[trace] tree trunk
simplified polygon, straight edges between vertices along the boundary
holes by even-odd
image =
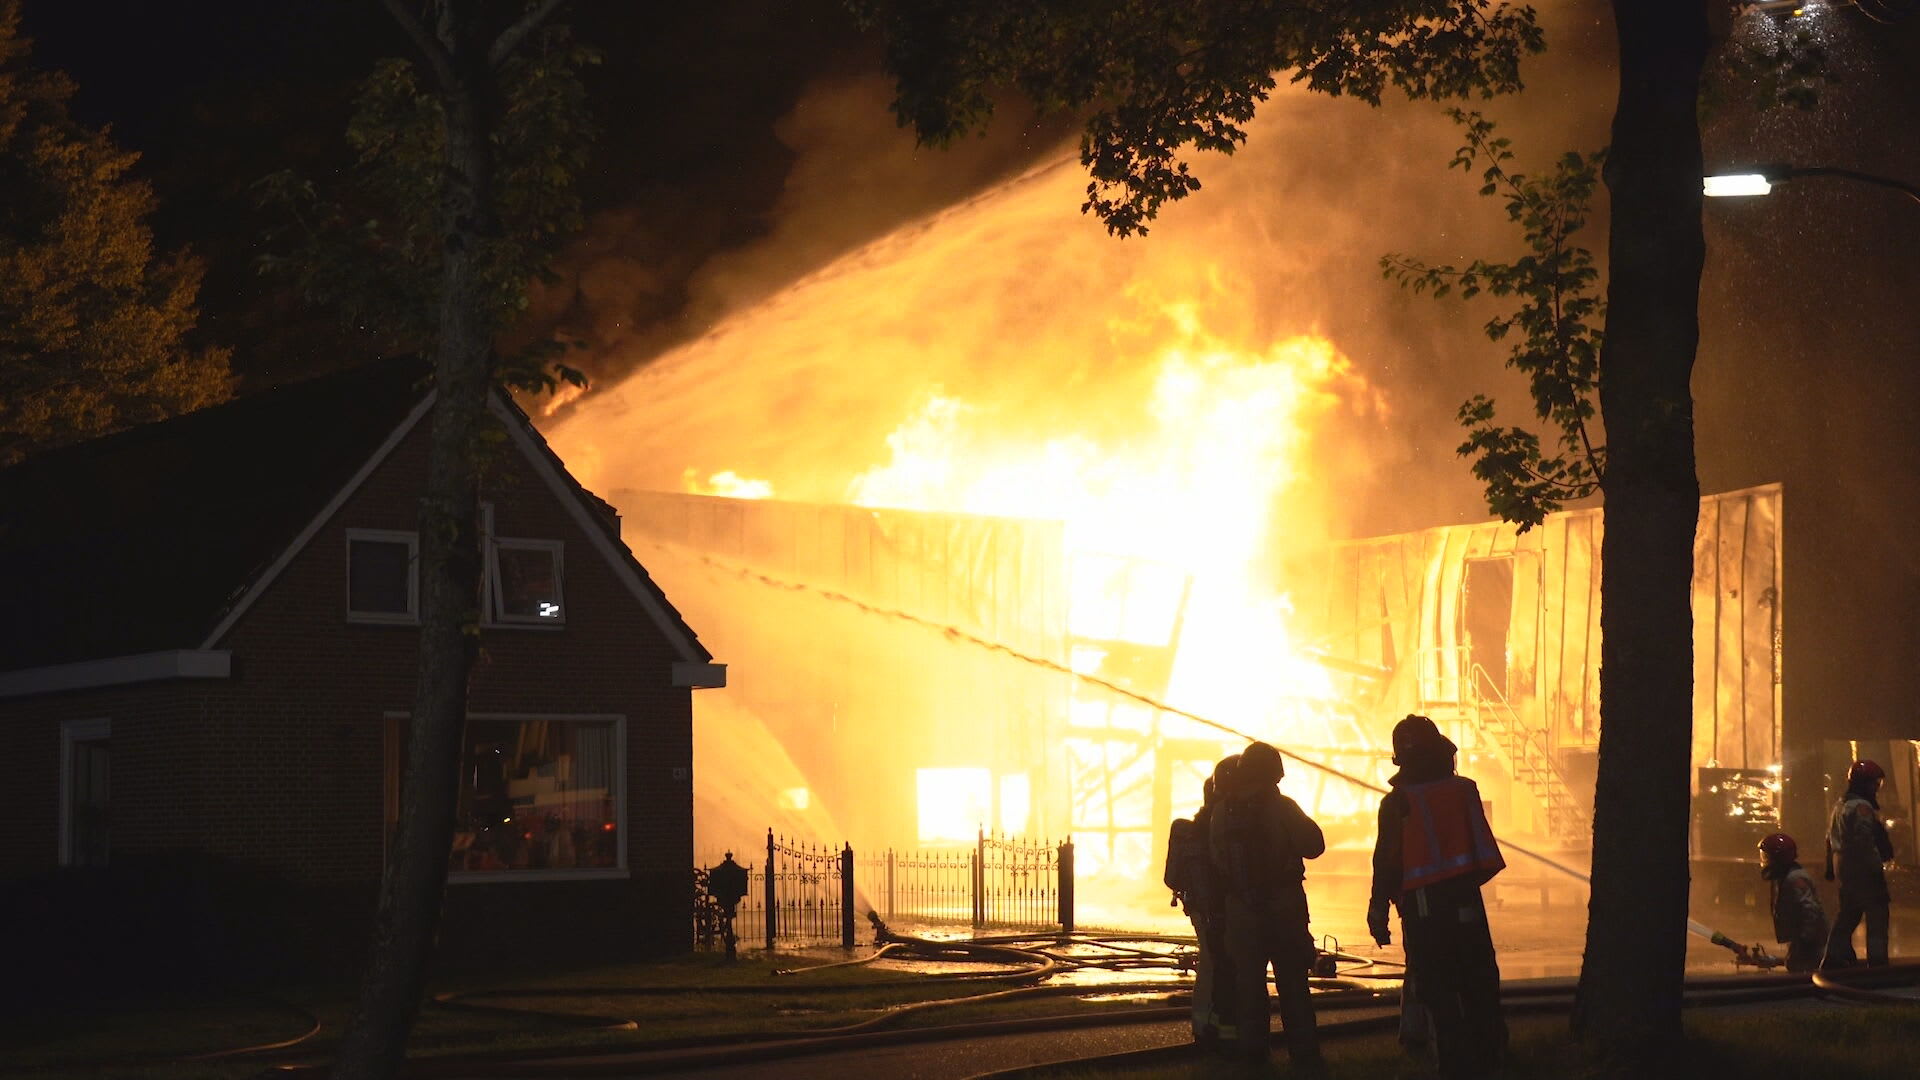
[[[419,517],[422,580],[419,673],[409,731],[398,824],[383,878],[371,952],[355,1014],[345,1034],[331,1075],[338,1079],[386,1078],[397,1074],[422,995],[444,897],[456,807],[458,775],[470,669],[478,646],[481,562],[475,447],[486,418],[491,376],[491,343],[483,312],[476,264],[492,177],[486,114],[477,102],[473,75],[460,86],[443,88],[448,179],[443,205],[445,247],[427,485]]]
[[[1699,495],[1694,454],[1690,378],[1698,337],[1697,300],[1703,261],[1701,151],[1696,106],[1708,41],[1703,0],[1614,0],[1622,79],[1605,178],[1612,196],[1607,324],[1598,385],[1609,450],[1603,539],[1601,717],[1589,925],[1573,1023],[1590,1047],[1617,1058],[1653,1060],[1679,1040],[1689,879],[1688,851],[1692,697],[1691,574]]]

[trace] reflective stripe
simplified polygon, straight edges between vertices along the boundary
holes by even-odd
[[[1403,829],[1402,854],[1402,891],[1411,891],[1476,870],[1496,873],[1506,865],[1477,800],[1477,789],[1468,779],[1450,777],[1400,789],[1408,802],[1408,817],[1418,817],[1418,831],[1411,836]]]

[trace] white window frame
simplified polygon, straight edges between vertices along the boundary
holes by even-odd
[[[564,567],[564,541],[557,539],[490,537],[486,545],[486,565],[485,614],[483,626],[560,629],[566,625],[569,603],[566,598]],[[511,615],[499,610],[502,594],[498,553],[503,548],[514,550],[540,550],[550,552],[553,563],[556,589],[560,599],[560,613],[556,619],[533,615]]]
[[[346,601],[346,618],[349,623],[396,625],[419,625],[420,562],[419,537],[416,531],[349,528],[345,530],[347,559],[343,585]],[[351,580],[353,544],[357,541],[396,543],[406,543],[409,553],[407,580],[408,609],[406,613],[388,612],[358,612],[353,609]]]
[[[448,869],[448,884],[454,885],[514,882],[538,882],[629,879],[628,848],[631,840],[627,808],[628,768],[627,745],[627,717],[621,714],[514,713],[468,713],[470,720],[533,722],[611,722],[613,726],[614,782],[614,811],[616,827],[616,865],[612,867],[468,871]],[[389,718],[406,719],[410,713],[386,713]],[[461,751],[463,759],[467,749],[463,743]]]
[[[58,860],[61,866],[74,866],[73,804],[72,776],[75,743],[107,740],[111,752],[111,720],[104,718],[62,721],[60,725]]]

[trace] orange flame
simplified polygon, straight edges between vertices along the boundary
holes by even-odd
[[[1336,730],[1328,705],[1335,691],[1325,668],[1296,657],[1290,633],[1291,605],[1275,580],[1270,556],[1293,513],[1315,512],[1289,503],[1299,477],[1310,466],[1313,430],[1326,413],[1371,391],[1332,342],[1314,335],[1291,336],[1256,350],[1242,350],[1205,332],[1193,304],[1167,310],[1175,339],[1161,347],[1138,429],[1102,437],[1083,430],[1027,434],[998,431],[996,408],[935,392],[887,438],[891,460],[854,478],[847,495],[857,505],[1061,520],[1075,577],[1068,626],[1077,637],[1178,647],[1167,695],[1171,704],[1287,746],[1335,746],[1352,739]],[[1085,760],[1105,760],[1106,725],[1156,729],[1166,738],[1214,740],[1225,753],[1238,749],[1237,739],[1175,715],[1117,714],[1096,701],[1076,706],[1068,750]],[[1366,793],[1337,786],[1320,793],[1318,812],[1337,815],[1365,810]],[[1111,859],[1116,873],[1140,874],[1138,859],[1088,849],[1088,869],[1096,873]],[[1197,777],[1176,795],[1176,813],[1191,812],[1199,797]],[[1074,655],[1076,670],[1090,671],[1100,663],[1099,648],[1083,645]]]
[[[774,495],[773,485],[765,480],[745,477],[730,469],[710,474],[704,482],[699,479],[698,470],[690,467],[683,472],[683,482],[687,491],[694,494],[702,494],[741,499],[767,499]]]

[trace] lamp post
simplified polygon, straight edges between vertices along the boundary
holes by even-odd
[[[1706,176],[1703,181],[1704,194],[1709,197],[1755,196],[1768,194],[1774,185],[1806,177],[1836,177],[1866,183],[1899,191],[1920,203],[1920,186],[1894,179],[1838,167],[1798,167],[1778,164],[1761,166],[1749,171]]]

